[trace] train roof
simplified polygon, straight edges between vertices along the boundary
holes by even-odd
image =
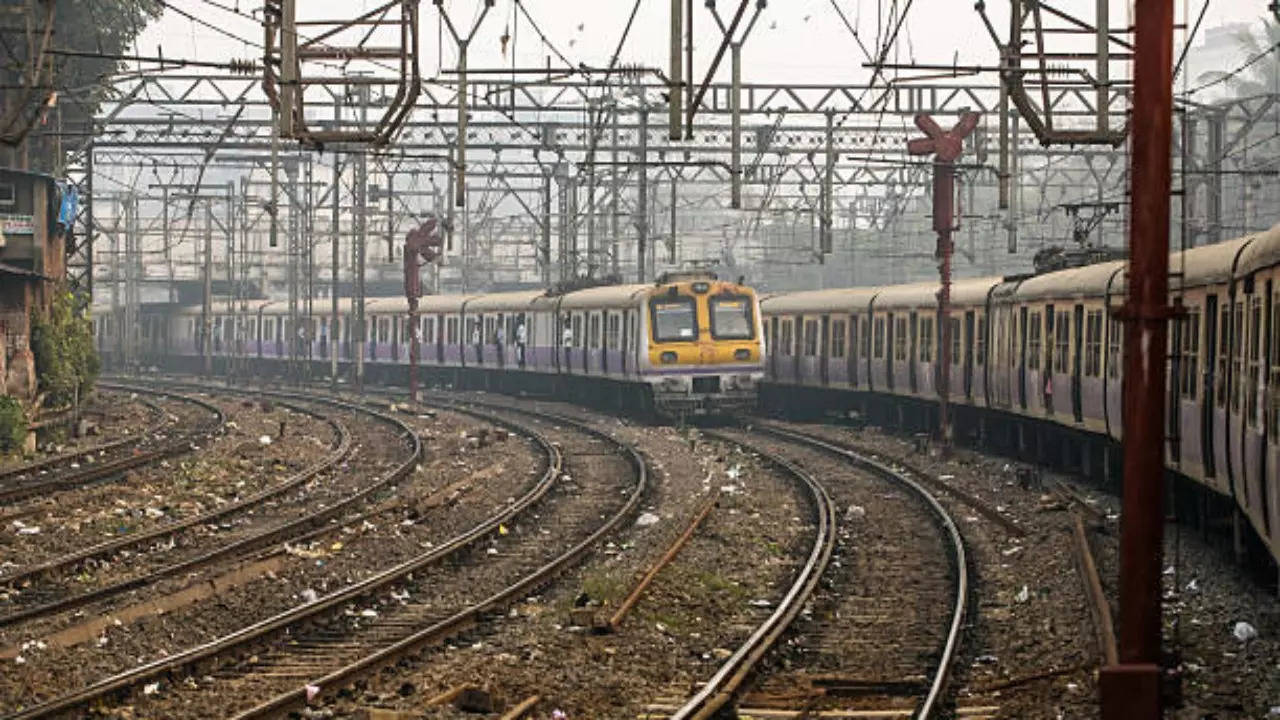
[[[1236,269],[1237,275],[1271,267],[1280,264],[1280,222],[1269,229],[1246,237],[1236,241],[1242,244],[1242,248]],[[1202,249],[1208,249],[1217,246],[1210,246]],[[1177,266],[1171,266],[1176,270]]]
[[[1048,273],[1026,279],[1019,284],[1014,294],[1015,300],[1065,299],[1072,298],[1101,297],[1105,295],[1110,284],[1113,294],[1120,287],[1118,283],[1113,284],[1113,278],[1125,269],[1126,261],[1111,261]]]
[[[407,314],[408,310],[408,302],[407,298],[401,297],[381,297],[368,300],[366,304],[366,313],[391,314]]]
[[[880,289],[875,287],[848,288],[816,290],[772,294],[761,300],[761,310],[767,314],[821,312],[835,311],[846,312],[866,307]]]
[[[525,290],[486,294],[471,297],[466,304],[466,311],[471,312],[522,312],[530,309],[536,301],[545,296],[545,291],[540,290]]]
[[[420,297],[418,311],[422,313],[460,313],[463,303],[477,296],[474,295],[447,294],[437,294]]]
[[[875,297],[875,310],[898,308],[933,306],[936,302],[936,296],[938,289],[938,282],[927,281],[881,288]]]
[[[568,310],[603,307],[614,308],[624,308],[633,306],[642,294],[654,287],[646,284],[629,284],[627,285],[611,285],[588,288],[568,293],[562,296],[559,304],[562,310]]]

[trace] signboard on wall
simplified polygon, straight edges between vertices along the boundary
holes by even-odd
[[[0,233],[7,235],[23,234],[34,235],[34,219],[32,215],[26,214],[10,214],[0,213]]]

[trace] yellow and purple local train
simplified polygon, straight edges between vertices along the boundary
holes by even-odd
[[[1115,449],[1121,441],[1122,325],[1114,313],[1124,301],[1126,263],[1114,261],[1027,277],[966,279],[953,284],[951,313],[951,392],[957,431],[1016,455],[1100,475],[1109,474],[1118,459]],[[1225,517],[1245,518],[1273,559],[1280,553],[1280,227],[1170,256],[1170,302],[1182,308],[1169,329],[1166,465],[1178,482],[1204,491],[1178,513],[1211,524]],[[937,283],[786,293],[762,298],[768,350],[764,405],[862,411],[882,422],[931,428],[935,422],[938,366]]]
[[[764,345],[758,299],[753,289],[703,273],[672,273],[653,284],[606,285],[559,293],[537,290],[484,294],[424,296],[418,307],[420,365],[425,380],[461,386],[553,392],[563,396],[657,412],[671,416],[717,413],[754,407],[763,373]],[[363,352],[366,377],[404,383],[413,331],[405,298],[378,298],[365,301],[365,337],[352,339],[355,323],[350,300],[341,301],[337,327],[324,311],[292,328],[286,301],[254,301],[233,316],[220,301],[210,315],[209,352],[218,368],[233,357],[268,370],[290,356],[290,342],[298,343],[297,356],[324,368],[330,364],[335,338],[339,362],[345,372]],[[201,307],[151,308],[141,316],[142,361],[149,364],[183,363],[187,368],[198,367],[205,350]],[[100,348],[109,359],[115,343],[109,309],[95,308]]]

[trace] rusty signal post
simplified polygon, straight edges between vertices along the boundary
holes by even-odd
[[[417,374],[420,352],[420,325],[418,321],[418,303],[421,293],[420,269],[423,263],[433,263],[439,258],[443,242],[439,220],[433,216],[429,216],[420,226],[409,231],[406,237],[403,255],[405,296],[408,302],[408,322],[410,329],[409,393],[411,402],[416,402],[418,398]]]
[[[916,125],[927,137],[908,140],[908,152],[912,155],[934,155],[933,180],[933,226],[938,235],[936,254],[939,262],[940,288],[938,295],[936,324],[940,335],[937,359],[939,367],[939,424],[944,449],[951,446],[952,428],[949,416],[949,399],[952,338],[950,316],[951,264],[953,252],[952,233],[954,229],[954,162],[963,152],[965,138],[973,132],[980,118],[979,113],[965,112],[950,131],[945,131],[928,115],[921,113],[913,118]]]

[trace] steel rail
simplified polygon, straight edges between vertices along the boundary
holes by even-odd
[[[490,421],[531,436],[547,456],[547,468],[543,475],[525,495],[471,529],[462,533],[421,555],[382,571],[317,600],[254,623],[230,634],[107,678],[79,690],[4,716],[0,720],[25,720],[58,716],[147,681],[235,651],[253,642],[312,620],[327,612],[339,610],[351,601],[374,593],[412,573],[460,551],[496,531],[499,526],[533,505],[547,493],[560,475],[563,459],[559,449],[541,436],[497,419],[485,418]],[[353,409],[359,407],[336,399],[316,396],[312,401]],[[359,409],[399,423],[397,419],[366,408]],[[421,451],[420,441],[416,433],[411,433],[416,448]],[[418,459],[416,453],[408,465],[411,469]],[[257,390],[257,394],[280,395],[269,391]]]
[[[931,718],[940,704],[959,646],[959,639],[967,610],[970,587],[965,544],[956,524],[935,496],[916,479],[860,452],[825,439],[794,431],[767,425],[756,425],[755,430],[807,445],[846,459],[853,464],[910,490],[922,500],[942,529],[951,548],[951,561],[955,569],[955,589],[951,619],[928,692],[919,704],[913,717],[917,720]]]
[[[163,578],[198,569],[218,560],[241,553],[247,554],[275,542],[292,539],[296,531],[325,522],[368,494],[386,485],[385,479],[326,508],[225,545],[194,558],[162,567],[149,573],[78,594],[66,596],[54,601],[25,608],[0,617],[0,628],[38,617],[72,609],[150,584]],[[326,421],[334,431],[333,450],[327,456],[280,483],[249,497],[196,517],[175,523],[168,524],[142,535],[94,546],[56,558],[9,577],[0,577],[0,583],[12,585],[62,567],[76,564],[94,556],[120,550],[129,545],[148,542],[214,519],[293,489],[322,472],[332,469],[352,452],[350,435],[345,426],[333,419],[299,406],[287,405],[290,409]]]
[[[722,665],[700,690],[671,716],[671,720],[704,720],[713,716],[733,698],[754,666],[774,645],[778,639],[803,608],[817,586],[834,550],[837,530],[834,504],[823,486],[810,474],[779,456],[740,440],[712,431],[703,431],[709,436],[746,448],[798,479],[811,493],[818,526],[813,545],[804,564],[788,592],[774,611]]]
[[[87,447],[59,454],[55,456],[29,462],[13,467],[0,470],[0,481],[15,477],[49,471],[60,465],[72,463],[79,459],[108,451],[139,444],[150,434],[159,431],[161,419],[165,413],[160,407],[149,401],[141,400],[140,404],[146,406],[156,417],[156,425],[145,429],[136,435],[108,441]]]
[[[160,459],[188,451],[193,438],[210,435],[221,429],[225,422],[225,417],[221,410],[211,404],[198,399],[165,392],[154,392],[154,394],[194,404],[210,412],[213,416],[213,420],[189,432],[180,433],[173,439],[163,442],[155,449],[93,465],[69,474],[28,483],[21,483],[0,489],[0,504],[14,503],[38,495],[76,486],[86,485],[136,467],[142,466]],[[24,474],[42,469],[42,463],[14,469],[13,474]],[[91,450],[77,453],[72,456],[62,456],[47,461],[54,465],[76,457],[81,457]],[[119,442],[115,445],[108,444],[112,449],[140,444],[144,440],[140,438],[132,442]],[[132,391],[142,391],[135,388],[102,384],[103,387]]]
[[[192,527],[216,520],[285,493],[303,484],[319,473],[334,467],[352,451],[350,434],[341,424],[301,407],[289,406],[294,410],[328,421],[336,434],[333,451],[325,457],[281,482],[244,498],[198,515],[163,525],[146,532],[107,541],[54,558],[9,575],[0,576],[0,584],[12,585],[33,579],[55,570],[75,565],[90,559],[156,541]],[[138,586],[135,582],[125,581],[124,586],[111,586],[89,593],[84,601],[87,602]],[[0,627],[52,610],[37,611],[41,608],[32,608],[0,619]],[[59,601],[61,610],[80,604],[75,596]],[[323,519],[337,512],[334,505],[324,510],[330,514]],[[243,545],[231,544],[226,549],[243,549]],[[273,530],[284,530],[283,525]]]
[[[482,407],[490,411],[515,413],[574,427],[579,431],[606,441],[622,451],[635,470],[636,483],[626,503],[586,538],[548,563],[506,588],[434,624],[322,677],[306,683],[313,688],[313,699],[348,685],[356,680],[480,622],[485,614],[533,591],[576,562],[604,537],[636,510],[648,487],[648,464],[636,448],[614,438],[607,433],[571,417],[479,401],[437,400],[437,406],[482,417],[492,422],[495,418],[467,410],[468,405]],[[279,716],[308,704],[307,687],[301,687],[234,716],[231,720],[257,720]]]

